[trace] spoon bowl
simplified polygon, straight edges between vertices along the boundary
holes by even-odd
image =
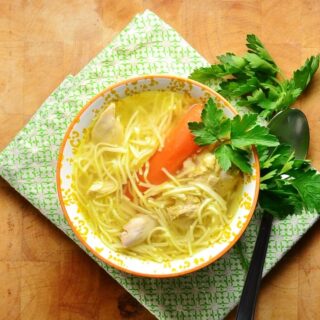
[[[305,115],[301,110],[297,109],[287,109],[275,115],[275,116],[270,122],[268,126],[272,134],[276,135],[281,143],[285,143],[291,145],[295,151],[295,159],[304,159],[306,156],[308,151],[310,138],[310,134],[309,127],[307,119]]]

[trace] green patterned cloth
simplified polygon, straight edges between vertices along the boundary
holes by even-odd
[[[35,206],[53,223],[81,247],[86,250],[75,237],[63,216],[57,197],[55,178],[56,162],[58,150],[66,129],[76,114],[88,100],[109,85],[123,79],[136,75],[155,73],[169,73],[187,77],[194,68],[207,65],[207,61],[200,55],[175,31],[152,12],[148,11],[136,16],[114,41],[95,58],[76,76],[68,76],[44,103],[30,121],[0,155],[0,173],[12,186]],[[122,273],[99,261],[87,252],[103,268],[159,319],[200,319],[222,319],[237,304],[242,288],[245,274],[241,266],[238,254],[233,249],[216,263],[192,274],[175,279],[154,279],[140,278]],[[308,229],[315,223],[317,215],[303,214],[274,224],[265,268],[265,272],[269,271]],[[246,255],[250,257],[257,234],[258,218],[254,217],[243,237]]]

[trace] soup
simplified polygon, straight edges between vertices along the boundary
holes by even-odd
[[[202,108],[200,103],[186,94],[167,91],[151,91],[133,95],[104,106],[85,133],[73,158],[72,177],[72,192],[80,211],[83,213],[95,232],[110,249],[146,260],[163,261],[186,257],[221,240],[223,232],[232,220],[239,203],[240,194],[243,186],[243,176],[237,170],[222,171],[212,153],[212,147],[200,148],[194,142],[186,124],[191,121],[199,121]]]

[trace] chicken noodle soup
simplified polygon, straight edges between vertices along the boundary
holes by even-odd
[[[113,250],[148,260],[163,261],[186,257],[221,240],[224,230],[230,223],[237,208],[243,183],[243,176],[237,171],[223,172],[209,148],[200,148],[195,144],[187,126],[187,121],[199,121],[201,110],[199,103],[186,94],[164,91],[154,91],[136,94],[104,106],[84,135],[76,152],[73,161],[72,178],[73,194],[79,208],[102,241]]]

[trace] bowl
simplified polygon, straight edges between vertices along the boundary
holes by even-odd
[[[116,252],[108,248],[90,226],[70,194],[71,185],[72,159],[75,151],[84,132],[92,121],[95,115],[104,104],[113,101],[144,91],[165,90],[188,93],[194,98],[204,102],[210,97],[215,98],[216,103],[222,108],[227,117],[232,118],[237,112],[223,97],[205,85],[189,79],[171,75],[146,75],[125,80],[110,86],[90,100],[79,112],[68,128],[61,145],[58,159],[56,180],[60,204],[65,217],[73,231],[82,244],[94,255],[107,264],[122,271],[138,276],[153,277],[172,277],[184,275],[202,268],[214,262],[231,249],[244,232],[253,214],[257,201],[259,189],[259,163],[257,153],[253,147],[250,156],[250,161],[252,168],[252,174],[244,176],[244,182],[241,194],[241,200],[230,225],[225,227],[220,241],[186,258],[163,262],[147,261]]]

